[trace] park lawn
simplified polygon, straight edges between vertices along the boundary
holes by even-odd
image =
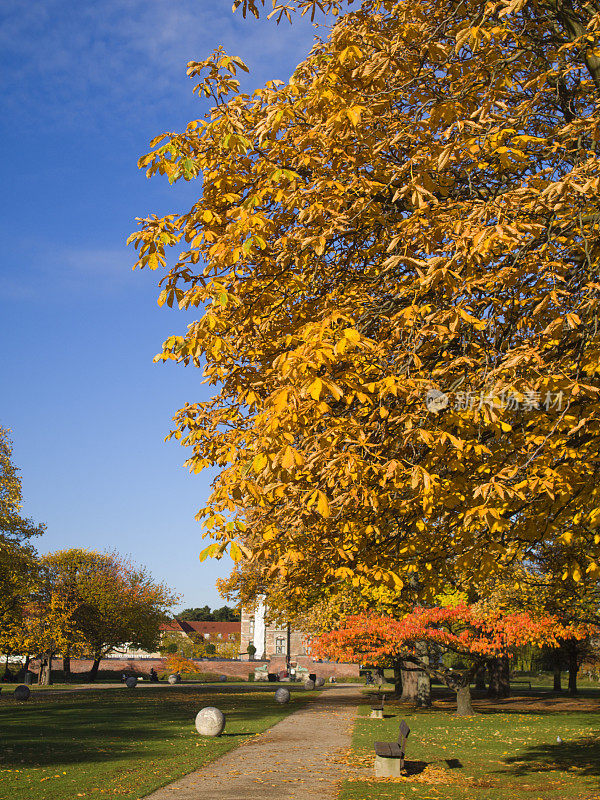
[[[524,710],[518,711],[519,698],[509,704],[511,709],[495,711],[489,703],[472,718],[457,718],[449,706],[419,712],[402,705],[386,704],[385,720],[370,720],[368,706],[362,707],[354,729],[352,749],[343,759],[353,767],[367,767],[366,771],[344,782],[338,800],[485,800],[591,800],[600,798],[600,692],[588,691],[580,700],[552,700],[548,707],[542,698],[523,697]],[[411,730],[407,745],[408,777],[374,779],[374,740],[388,741],[397,740],[399,721],[406,718]],[[557,744],[557,735],[564,741]]]
[[[41,697],[34,693],[28,702],[17,704],[11,696],[0,699],[0,800],[72,800],[76,798],[141,798],[157,788],[171,782],[236,747],[304,705],[313,694],[291,686],[292,698],[286,707],[275,704],[273,686],[247,684],[243,686],[196,687],[178,686],[145,690],[118,688]],[[194,716],[203,707],[215,705],[227,715],[226,732],[219,738],[200,737],[194,729]]]

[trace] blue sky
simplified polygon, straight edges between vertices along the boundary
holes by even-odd
[[[162,177],[148,181],[135,164],[152,137],[166,130],[179,130],[207,109],[191,93],[192,84],[184,73],[187,60],[201,60],[220,43],[252,68],[243,88],[252,89],[275,77],[285,80],[309,50],[315,31],[307,20],[278,26],[231,13],[232,0],[108,0],[87,4],[72,0],[8,0],[0,11],[0,130],[3,144],[0,279],[1,386],[0,424],[12,430],[15,460],[22,473],[26,514],[47,523],[47,532],[38,544],[41,553],[72,546],[116,550],[130,555],[183,595],[182,605],[222,605],[213,583],[230,569],[225,561],[200,564],[201,530],[193,515],[206,501],[210,476],[191,477],[182,466],[186,452],[177,444],[164,442],[173,413],[185,402],[206,397],[198,370],[151,363],[166,335],[183,330],[191,317],[156,305],[158,273],[132,271],[133,256],[124,244],[137,216],[187,209],[198,189],[192,184],[170,187]]]

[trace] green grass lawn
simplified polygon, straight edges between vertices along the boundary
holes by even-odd
[[[471,718],[456,718],[450,708],[416,711],[404,706],[386,705],[384,721],[367,719],[369,708],[365,706],[355,726],[352,749],[347,759],[352,764],[368,768],[366,777],[345,781],[340,794],[340,800],[491,800],[589,800],[600,797],[600,690],[588,690],[576,702],[568,698],[547,704],[532,693],[524,693],[522,701],[524,708],[519,711],[519,699],[510,702],[509,709],[495,711],[489,706]],[[412,729],[407,744],[408,778],[375,779],[373,769],[374,758],[373,741],[397,740],[399,720],[405,718]],[[557,735],[564,741],[557,744]]]
[[[268,728],[305,703],[313,694],[292,686],[292,701],[285,707],[274,703],[274,686],[247,684],[204,687],[182,686],[134,690],[124,688],[43,696],[33,693],[29,702],[17,704],[11,695],[0,698],[0,800],[71,800],[75,798],[143,797],[158,787],[171,782],[232,749],[256,734]],[[202,707],[215,705],[227,714],[225,734],[217,738],[201,738],[194,729],[194,717]]]

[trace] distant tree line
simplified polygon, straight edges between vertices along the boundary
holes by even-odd
[[[188,608],[176,614],[176,618],[187,621],[203,621],[226,622],[237,622],[241,620],[240,612],[235,608],[230,607],[226,605],[212,611],[208,604],[203,607]]]

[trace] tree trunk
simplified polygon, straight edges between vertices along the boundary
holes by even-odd
[[[489,659],[487,664],[488,672],[488,687],[487,696],[491,698],[498,698],[500,689],[499,682],[499,678],[498,659],[494,657]]]
[[[38,685],[52,685],[52,654],[49,654],[47,658],[43,658],[41,659],[39,675],[38,676]]]
[[[431,680],[429,674],[422,670],[417,671],[417,691],[416,704],[418,708],[431,707]],[[417,653],[424,664],[429,665],[429,660],[427,646],[423,643],[419,643],[416,648]]]
[[[578,693],[577,682],[577,676],[579,667],[578,662],[578,649],[575,640],[568,641],[568,690],[570,695],[575,695]]]
[[[21,668],[18,672],[16,678],[19,682],[23,682],[28,671],[30,661],[30,657],[28,654],[25,658],[25,662]]]
[[[94,660],[88,676],[88,681],[92,682],[96,680],[97,675],[101,658],[95,658]]]
[[[418,698],[418,671],[416,667],[412,667],[412,665],[405,664],[401,670],[402,682],[402,690],[401,701],[406,702],[411,702],[416,703]]]
[[[71,676],[71,656],[67,655],[63,657],[63,669],[64,677],[66,681],[70,680]]]
[[[554,654],[553,663],[553,690],[556,692],[562,692],[561,677],[561,666],[560,651],[557,649]]]
[[[395,660],[393,665],[394,671],[394,682],[395,686],[394,695],[399,698],[402,694],[403,688],[402,665],[402,661]]]
[[[473,716],[475,712],[472,706],[470,686],[468,684],[465,686],[460,686],[457,690],[457,709],[456,714],[459,716]]]
[[[487,688],[486,687],[485,678],[486,668],[483,663],[477,670],[475,677],[475,689],[483,691]]]
[[[510,662],[508,656],[505,655],[500,657],[499,662],[499,681],[501,694],[499,695],[502,697],[510,697]]]
[[[501,657],[493,657],[488,660],[488,669],[489,679],[487,696],[494,699],[508,697],[510,693],[510,687],[508,665],[508,658],[505,656]]]
[[[10,671],[9,664],[9,654],[7,651],[5,658],[6,658],[5,662],[5,666],[4,675],[3,677],[5,681],[9,681],[13,680],[13,673],[11,669]]]

